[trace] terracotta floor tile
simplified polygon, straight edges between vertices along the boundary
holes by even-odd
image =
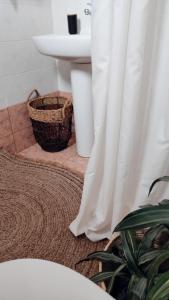
[[[16,153],[16,149],[13,137],[13,135],[11,135],[4,137],[0,137],[0,148],[2,148],[11,153],[14,154]]]
[[[32,129],[32,127],[28,127],[26,128],[21,130],[15,133],[14,134],[14,139],[16,147],[16,149],[17,153],[18,153],[23,150],[31,146],[36,143],[35,140]]]
[[[49,93],[45,96],[58,97],[59,96],[59,92],[57,91]]]
[[[8,136],[12,134],[12,130],[10,121],[8,111],[7,109],[2,109],[4,110],[0,110],[0,138]]]
[[[28,148],[27,148],[20,152],[20,154],[24,156],[25,157],[29,158],[33,158],[35,155],[35,158],[38,157],[38,154],[41,153],[41,149],[39,145],[37,143],[33,145]]]
[[[24,129],[31,126],[31,122],[29,117],[26,103],[22,103],[9,107],[8,110],[12,127],[13,133],[15,133],[22,129]]]
[[[37,160],[39,159],[41,160],[55,162],[63,163],[67,160],[72,157],[76,154],[76,150],[75,145],[73,145],[62,151],[58,152],[52,153],[45,151],[37,144],[36,144],[26,149],[19,153],[25,157]]]
[[[64,156],[59,156],[58,153],[50,153],[45,151],[37,144],[35,144],[19,153],[23,156],[27,158],[33,159],[35,160],[39,160],[53,162],[58,162],[62,164],[63,163],[65,159]]]
[[[72,93],[68,92],[65,92],[59,91],[58,94],[60,97],[64,97],[68,99],[72,99]]]
[[[62,156],[60,157],[64,156],[64,157],[67,161],[68,159],[73,157],[75,156],[77,152],[76,151],[76,145],[74,144],[72,145],[71,145],[64,150],[59,152],[58,151],[58,156]]]
[[[66,167],[67,167],[75,171],[77,171],[84,175],[87,166],[88,160],[87,158],[83,158],[77,155],[76,150],[76,144],[72,144],[67,148],[64,150],[59,152],[51,153],[45,151],[37,144],[35,144],[19,153],[24,157],[29,158],[31,159],[52,162],[54,162],[62,164]]]
[[[80,172],[83,175],[85,173],[87,166],[88,162],[88,158],[83,158],[77,155],[65,161],[64,166],[66,166],[72,169],[73,170]]]

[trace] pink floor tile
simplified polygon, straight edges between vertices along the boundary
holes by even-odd
[[[68,99],[72,99],[72,93],[68,92],[63,92],[61,91],[57,94],[61,97],[64,97]]]
[[[77,155],[73,157],[72,157],[69,159],[65,161],[64,166],[71,168],[72,170],[80,172],[82,174],[84,174],[86,170],[88,162],[88,158],[84,158]]]
[[[26,103],[23,103],[19,104],[12,106],[8,108],[9,115],[12,127],[13,133],[17,132],[22,129],[24,129],[31,126],[31,122],[29,117]]]
[[[14,142],[13,135],[10,135],[6,137],[0,137],[0,148],[2,148],[9,152],[10,153],[14,154],[16,151],[15,143]]]
[[[58,97],[59,96],[59,92],[57,91],[49,93],[45,96]]]
[[[20,154],[25,157],[37,160],[39,159],[41,160],[54,162],[58,162],[62,164],[71,157],[76,155],[76,150],[75,145],[70,146],[66,149],[62,151],[53,153],[47,152],[42,149],[38,144],[35,144],[27,149],[23,150]]]
[[[88,160],[87,158],[83,158],[77,155],[76,150],[76,144],[72,144],[73,142],[73,138],[70,142],[69,147],[64,150],[59,152],[51,153],[45,151],[37,144],[35,144],[19,153],[23,156],[23,157],[28,158],[35,160],[40,160],[50,162],[59,163],[73,170],[73,171],[77,171],[83,175],[85,171],[87,166]]]
[[[17,153],[18,153],[24,149],[25,149],[33,145],[34,143],[35,145],[35,139],[33,133],[32,128],[31,126],[14,133],[14,139],[16,147],[16,149]]]
[[[35,160],[39,160],[51,162],[58,162],[62,164],[63,163],[65,159],[63,155],[61,156],[57,154],[59,153],[50,153],[45,151],[37,144],[34,145],[28,148],[21,152],[19,153],[23,156],[27,158],[29,158]]]
[[[6,109],[2,109],[4,110],[0,110],[0,138],[8,136],[12,134],[12,130],[11,125],[9,118],[8,110]]]

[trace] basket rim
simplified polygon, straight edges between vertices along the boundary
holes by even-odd
[[[61,122],[67,117],[72,114],[73,110],[73,98],[62,95],[43,95],[41,96],[37,90],[33,90],[29,96],[27,102],[27,108],[29,113],[29,117],[34,120],[46,123],[50,123]],[[52,107],[53,104],[61,104],[60,107]],[[36,92],[36,97],[32,98],[31,97],[34,92]],[[45,109],[42,109],[42,106],[45,106]]]
[[[37,101],[35,100],[51,99],[55,99],[60,98],[65,100],[65,102],[68,102],[66,103],[71,105],[72,103],[72,97],[70,98],[59,96],[41,96],[39,97],[38,97],[28,100],[27,105],[31,107],[31,109],[35,110],[39,112],[43,111],[42,110],[37,108],[34,108],[31,104],[31,103]],[[45,111],[57,111],[54,109],[50,110],[46,109]],[[62,110],[63,108],[65,105],[63,105],[63,107],[56,110]]]

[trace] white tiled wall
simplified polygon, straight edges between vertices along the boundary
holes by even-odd
[[[58,89],[57,80],[57,71],[55,61],[51,58],[46,57],[38,53],[33,44],[31,36],[49,33],[53,32],[52,23],[51,0],[0,0],[0,109],[26,100],[27,96],[31,90],[35,88],[39,89],[42,94],[54,91]]]
[[[74,2],[76,3],[80,0],[51,0],[52,4],[53,25],[53,29],[55,34],[68,34],[67,19],[67,12],[66,8],[68,4],[68,2]],[[62,61],[56,61],[58,72],[58,85],[60,90],[71,91],[70,72],[71,68],[71,64],[67,61],[68,62]]]

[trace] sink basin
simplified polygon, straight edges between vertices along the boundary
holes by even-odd
[[[90,35],[79,35],[81,34],[73,35],[64,35],[48,34],[50,35],[34,36],[33,39],[36,46],[39,51],[40,52],[45,55],[52,56],[53,58],[60,59],[72,62],[79,63],[90,63],[91,61],[91,39]]]

